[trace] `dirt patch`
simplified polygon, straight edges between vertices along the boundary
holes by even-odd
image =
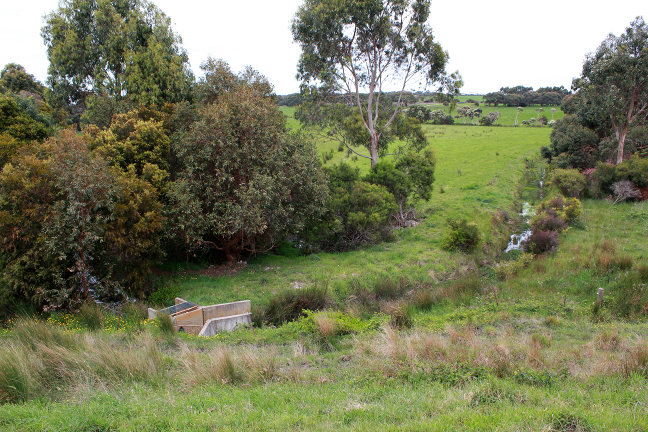
[[[197,275],[211,277],[216,278],[214,277],[229,276],[235,274],[241,270],[247,267],[247,262],[243,261],[235,263],[229,263],[221,265],[211,265],[207,268],[195,270],[186,270],[178,274],[182,275]]]

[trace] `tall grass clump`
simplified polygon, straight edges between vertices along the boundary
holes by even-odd
[[[24,320],[17,322],[12,331],[12,335],[0,352],[0,402],[13,402],[22,401],[41,396],[52,396],[84,385],[110,387],[124,383],[141,382],[154,383],[164,376],[166,369],[166,362],[150,335],[144,335],[138,339],[137,343],[120,340],[112,341],[99,334],[77,333],[72,335],[64,333],[61,328],[37,321]]]
[[[619,315],[624,317],[639,316],[648,316],[648,271],[643,268],[623,274],[612,287],[613,297],[613,309]]]
[[[88,329],[92,331],[98,330],[103,327],[103,322],[104,316],[103,311],[99,305],[94,302],[85,302],[81,307],[77,316],[79,322],[85,325]]]
[[[171,316],[167,314],[161,313],[156,315],[156,321],[158,328],[162,334],[168,337],[175,335],[175,330]]]
[[[304,311],[308,310],[315,311],[324,309],[330,304],[327,286],[313,286],[298,290],[296,289],[283,291],[271,298],[263,313],[263,318],[267,324],[276,325],[280,325],[286,322],[293,321],[304,315]]]

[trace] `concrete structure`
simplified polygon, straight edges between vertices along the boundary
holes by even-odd
[[[246,325],[251,326],[251,302],[247,300],[229,303],[206,306],[200,306],[180,298],[176,298],[173,306],[158,311],[151,308],[148,309],[148,313],[149,319],[155,318],[159,313],[168,314],[171,318],[176,330],[202,336],[212,336],[221,331],[231,331],[241,325]]]

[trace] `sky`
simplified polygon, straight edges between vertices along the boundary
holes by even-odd
[[[432,0],[430,23],[436,39],[449,54],[448,72],[459,70],[464,80],[463,94],[481,94],[497,90],[503,86],[525,85],[536,88],[546,86],[571,86],[572,79],[580,74],[586,54],[595,50],[609,33],[620,34],[637,15],[648,19],[648,0],[617,0],[613,2],[594,0],[544,0],[539,2],[504,0]],[[195,74],[200,77],[200,64],[209,56],[226,60],[236,72],[250,65],[269,78],[278,95],[298,92],[299,84],[295,76],[300,52],[299,46],[293,42],[290,30],[291,21],[302,0],[152,0],[155,4],[171,18],[173,28],[182,38]],[[0,67],[12,62],[21,64],[41,81],[46,80],[48,63],[44,44],[40,35],[44,15],[56,9],[59,0],[3,0],[0,18]]]

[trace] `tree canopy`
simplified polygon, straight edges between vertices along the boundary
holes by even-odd
[[[297,12],[292,25],[293,38],[301,45],[302,52],[298,68],[298,76],[303,82],[304,90],[312,95],[342,94],[346,96],[345,104],[356,107],[359,121],[367,136],[364,146],[367,150],[372,167],[376,165],[379,157],[385,153],[389,141],[380,138],[389,133],[397,118],[401,108],[403,93],[410,85],[439,81],[444,74],[448,55],[434,39],[431,28],[427,25],[430,9],[430,0],[371,0],[359,2],[341,2],[333,0],[307,0]],[[395,85],[400,91],[396,100],[384,98],[383,91]],[[366,98],[360,96],[362,92],[366,92]]]
[[[181,46],[181,38],[173,32],[169,18],[154,5],[145,0],[63,0],[59,8],[46,16],[46,25],[41,29],[50,63],[48,80],[53,98],[58,102],[75,108],[77,119],[87,106],[90,97],[109,97],[117,101],[126,100],[139,104],[159,105],[165,102],[176,102],[188,97],[192,80],[187,54]]]
[[[645,124],[648,120],[648,26],[641,17],[637,17],[620,37],[610,34],[594,53],[590,54],[584,63],[581,77],[575,80],[573,86],[584,100],[583,107],[589,103],[594,105],[598,111],[608,117],[617,142],[616,163],[620,164],[624,159],[626,138],[631,128]]]

